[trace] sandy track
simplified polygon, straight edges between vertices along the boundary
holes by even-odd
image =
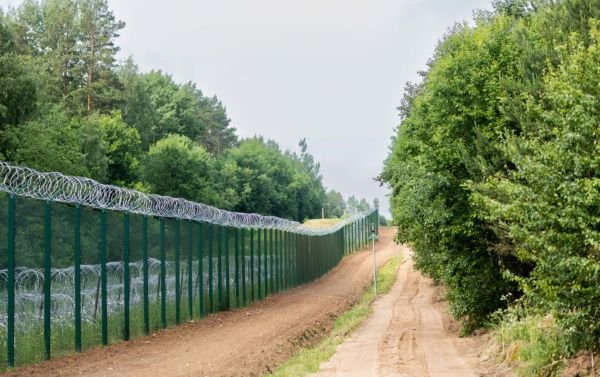
[[[477,350],[473,343],[459,339],[454,332],[446,331],[450,322],[445,303],[440,300],[439,288],[434,287],[430,279],[424,278],[412,268],[412,262],[409,257],[401,266],[398,272],[398,279],[389,293],[375,302],[373,315],[349,339],[339,346],[334,357],[321,365],[321,370],[313,377],[340,376],[349,377],[380,376],[391,377],[396,376],[425,377],[468,377],[481,375],[477,370]]]
[[[372,262],[370,251],[366,249],[346,258],[332,271],[317,281],[271,297],[246,308],[216,314],[195,323],[190,323],[147,337],[85,352],[9,372],[7,376],[165,376],[254,376],[273,369],[293,354],[300,346],[313,343],[332,325],[334,318],[356,301],[371,278]],[[399,251],[399,247],[393,243],[394,229],[382,227],[378,244],[378,265],[382,264]]]

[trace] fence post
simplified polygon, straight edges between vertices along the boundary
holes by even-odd
[[[204,286],[203,261],[203,259],[204,232],[203,231],[204,227],[203,223],[199,223],[198,250],[197,249],[198,255],[198,262],[199,298],[199,307],[200,317],[204,316],[205,312]]]
[[[276,285],[275,287],[276,280],[274,264],[276,256],[276,232],[271,228],[269,231],[269,250],[270,248],[269,255],[270,274],[269,289],[269,293],[272,294],[276,291]],[[275,232],[275,237],[274,235]]]
[[[245,244],[245,236],[246,230],[245,228],[241,228],[241,243],[242,257],[241,261],[242,279],[242,296],[243,306],[247,306],[247,296],[246,277]]]
[[[166,253],[165,230],[165,218],[161,216],[159,220],[160,224],[159,240],[160,248],[160,282],[159,282],[161,290],[161,324],[163,329],[167,327],[166,312]]]
[[[123,273],[124,295],[124,327],[123,340],[129,340],[130,334],[130,282],[129,259],[130,246],[129,243],[129,213],[125,211],[124,216],[124,227],[123,250]]]
[[[51,252],[52,248],[51,225],[51,217],[52,201],[46,200],[44,208],[44,333],[45,355],[45,359],[48,360],[51,358]]]
[[[274,231],[275,235],[274,242],[275,246],[274,251],[274,269],[275,273],[274,278],[275,282],[274,287],[275,287],[274,291],[277,292],[281,290],[279,279],[280,281],[279,260],[279,251],[280,243],[279,234],[279,230],[275,229]]]
[[[280,291],[284,289],[284,277],[285,279],[284,270],[284,245],[285,245],[284,241],[283,232],[282,230],[278,230],[279,236],[279,243],[278,262],[277,267],[278,265],[279,273],[278,286]]]
[[[291,278],[290,280],[291,274],[291,232],[285,232],[285,242],[286,240],[285,256],[286,276],[286,287],[288,290],[291,286]]]
[[[180,267],[180,257],[181,239],[180,220],[178,217],[175,221],[175,321],[178,326],[181,321],[181,310],[180,306],[181,302],[181,288],[180,273],[181,275]]]
[[[209,266],[208,264],[209,272],[208,280],[209,296],[209,304],[208,309],[211,314],[214,310],[214,295],[213,266],[213,235],[212,224],[208,223],[207,225],[208,237],[208,258]]]
[[[269,253],[269,249],[271,241],[271,239],[270,238],[268,242],[267,240],[267,229],[265,228],[263,232],[264,240],[264,294],[263,298],[264,296],[266,298],[269,292],[269,279],[268,260],[270,256]],[[271,288],[272,290],[272,285]]]
[[[240,229],[234,227],[234,239],[235,243],[234,247],[235,269],[235,281],[236,303],[236,308],[240,308],[240,294],[239,277],[240,273],[239,268],[239,238],[238,240]]]
[[[257,246],[257,278],[258,298],[259,300],[263,298],[262,292],[261,273],[261,235],[262,231],[259,227],[257,230],[258,235]]]
[[[74,296],[75,306],[74,313],[75,319],[75,350],[80,353],[81,350],[81,274],[80,270],[81,258],[81,239],[80,228],[81,208],[79,204],[77,204],[74,209],[74,275],[75,289]]]
[[[218,283],[217,281],[218,293],[218,305],[217,309],[218,311],[222,310],[223,293],[222,290],[222,243],[221,226],[217,224],[217,246],[218,258],[217,265],[218,269],[217,274]]]
[[[148,218],[145,214],[142,218],[142,252],[143,286],[143,303],[144,331],[145,335],[149,335],[149,286],[148,277],[149,273],[148,268]]]
[[[188,219],[187,222],[187,276],[188,310],[188,318],[189,320],[193,319],[193,282],[192,265],[193,233],[193,222]]]
[[[226,257],[225,262],[225,293],[224,302],[226,310],[230,309],[231,304],[230,283],[230,253],[229,234],[228,227],[224,227],[225,245],[225,253],[224,257]]]
[[[255,301],[255,288],[254,267],[255,263],[254,262],[254,229],[250,227],[250,296],[251,302]]]
[[[105,347],[108,343],[108,307],[107,276],[107,212],[103,209],[100,213],[100,232],[99,237],[100,241],[99,244],[101,271],[101,312],[102,322],[101,327],[102,339],[102,343]]]
[[[8,235],[7,246],[7,287],[8,291],[7,304],[7,362],[10,368],[15,365],[15,308],[15,253],[16,223],[15,219],[16,215],[16,199],[14,195],[10,193],[8,200],[8,227],[7,231]]]

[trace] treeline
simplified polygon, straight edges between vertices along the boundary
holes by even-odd
[[[445,285],[453,314],[464,321],[466,332],[486,324],[497,310],[510,307],[502,316],[518,321],[539,318],[536,331],[541,331],[545,355],[528,354],[544,366],[534,372],[546,375],[561,365],[560,359],[582,349],[597,350],[600,345],[600,116],[600,0],[500,0],[494,2],[494,11],[476,11],[475,26],[457,24],[440,41],[419,83],[407,85],[400,107],[401,122],[380,179],[391,186],[393,221],[399,227],[398,240],[412,244],[417,267]]]
[[[298,220],[320,217],[323,205],[336,217],[345,213],[345,204],[339,193],[327,192],[323,185],[319,165],[308,152],[305,140],[301,140],[299,153],[284,151],[273,141],[257,137],[240,141],[219,98],[207,96],[192,82],[182,84],[175,82],[169,74],[160,71],[140,72],[131,58],[124,62],[116,62],[116,39],[125,24],[115,18],[106,0],[26,0],[17,8],[4,13],[0,9],[0,159],[42,170],[89,177],[99,181],[170,196],[181,197],[235,211],[260,213]]]

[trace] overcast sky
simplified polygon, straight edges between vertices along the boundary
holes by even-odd
[[[353,195],[371,200],[379,198],[383,212],[389,217],[387,191],[372,180],[380,173],[398,118],[396,108],[401,99],[405,82],[417,80],[417,71],[423,69],[439,38],[454,22],[472,19],[472,10],[478,8],[491,9],[490,0],[173,0],[108,0],[115,16],[127,23],[118,41],[121,60],[132,55],[142,71],[160,69],[169,73],[179,82],[194,81],[205,94],[218,96],[226,106],[233,125],[242,138],[260,134],[275,140],[285,149],[298,150],[297,142],[305,136],[310,151],[320,163],[326,186],[341,192],[346,197]],[[0,0],[0,6],[18,5],[20,1]]]

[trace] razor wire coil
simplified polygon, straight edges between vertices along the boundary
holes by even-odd
[[[212,206],[183,199],[160,195],[143,193],[135,190],[98,182],[90,178],[65,175],[57,172],[40,172],[30,168],[12,165],[0,160],[0,190],[9,194],[41,200],[58,202],[91,207],[96,209],[121,211],[148,216],[189,220],[203,222],[230,227],[276,229],[304,235],[323,235],[332,233],[352,222],[369,214],[371,211],[362,212],[346,218],[332,226],[324,228],[313,228],[297,222],[272,216],[265,216],[253,213],[242,213],[223,210]]]

